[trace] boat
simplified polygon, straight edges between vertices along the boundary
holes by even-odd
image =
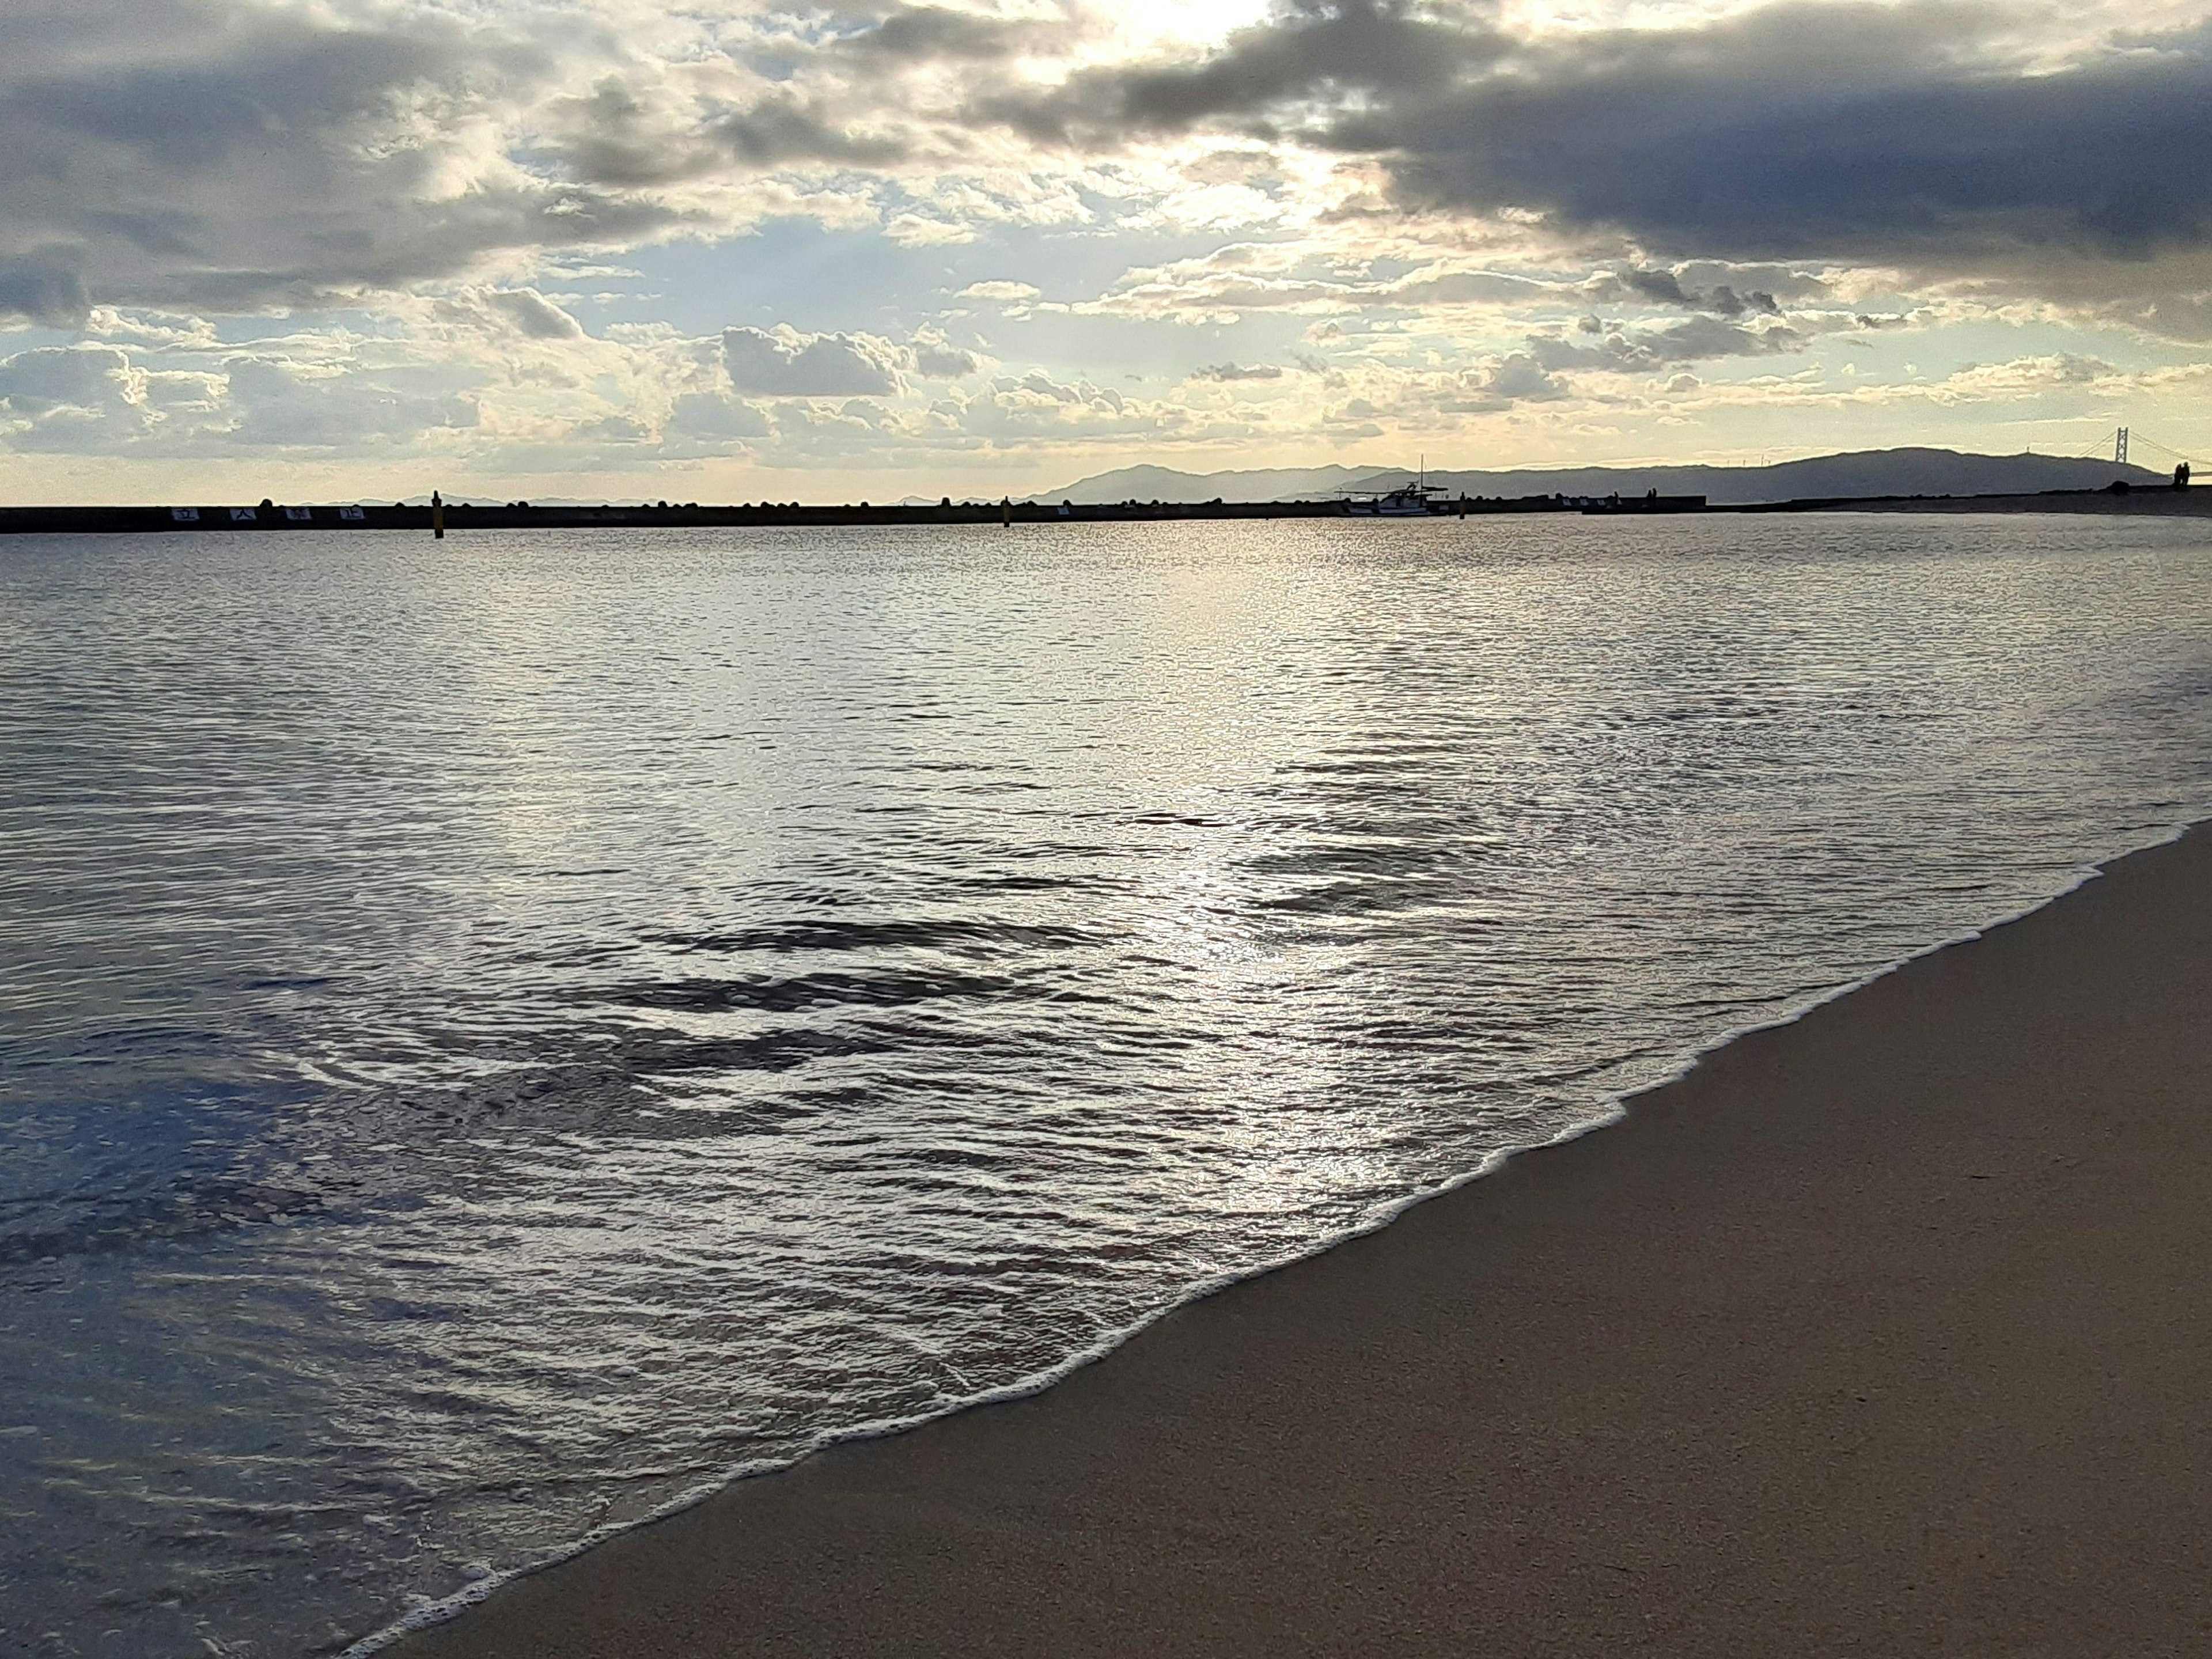
[[[1385,491],[1347,489],[1338,492],[1346,497],[1346,511],[1352,515],[1395,517],[1431,516],[1434,497],[1449,494],[1443,488],[1425,483],[1425,456],[1415,482]]]
[[[1354,515],[1389,516],[1430,516],[1432,511],[1431,501],[1434,495],[1442,493],[1436,486],[1408,485],[1390,491],[1356,496],[1347,500],[1346,512]]]

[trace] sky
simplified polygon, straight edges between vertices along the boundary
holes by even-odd
[[[1668,460],[1743,463],[1898,444],[2080,454],[2129,423],[2140,463],[2212,450],[2212,8],[2204,4],[1705,0],[979,0],[799,7],[707,0],[0,0],[0,501],[393,500],[435,489],[477,498],[855,501],[1034,492],[1118,465],[1492,467]]]

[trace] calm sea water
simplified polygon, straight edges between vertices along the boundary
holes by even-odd
[[[748,1465],[790,1458],[828,1432],[918,1417],[1049,1370],[1218,1279],[1317,1247],[1507,1148],[1566,1133],[1723,1035],[2067,886],[2082,865],[2153,840],[2212,797],[2212,540],[2198,526],[2140,521],[1878,518],[1151,526],[418,539],[369,536],[9,540],[0,564],[0,1648],[43,1656],[322,1653]]]

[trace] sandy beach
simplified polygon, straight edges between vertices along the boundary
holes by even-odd
[[[1982,939],[1923,958],[1788,1027],[1746,1037],[1632,1105],[1629,1119],[1411,1211],[1389,1229],[1188,1307],[1045,1395],[824,1454],[519,1583],[398,1650],[410,1659],[738,1655],[1862,1655],[2151,1656],[2212,1652],[2212,836],[2201,833],[2123,860],[2081,890]]]

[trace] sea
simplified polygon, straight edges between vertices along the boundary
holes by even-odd
[[[2069,889],[2097,862],[2169,836],[2212,799],[2212,527],[2146,519],[1838,514],[550,532],[203,534],[0,541],[0,1652],[40,1656],[360,1655],[527,1569],[816,1448],[1041,1386],[1221,1283],[1320,1250],[1522,1149],[1600,1127],[1706,1048]]]

